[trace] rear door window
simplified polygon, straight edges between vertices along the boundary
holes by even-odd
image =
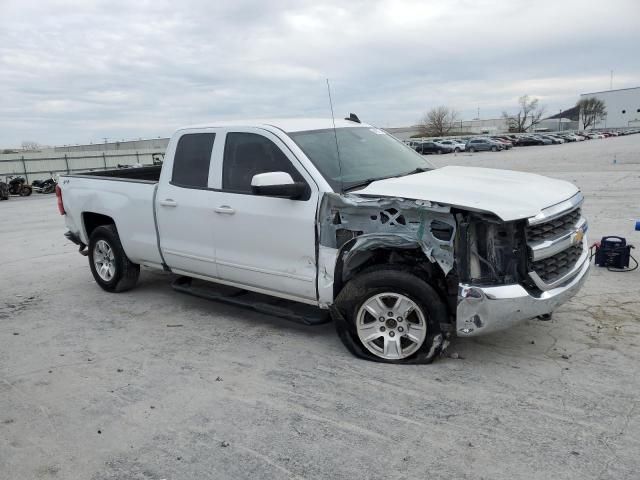
[[[215,138],[215,133],[195,133],[183,135],[178,142],[174,158],[171,183],[176,186],[188,188],[207,188],[209,172],[212,150]]]

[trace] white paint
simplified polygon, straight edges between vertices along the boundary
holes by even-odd
[[[557,180],[535,174],[505,170],[471,167],[448,166],[423,173],[376,181],[365,188],[354,192],[361,195],[395,197],[430,201],[474,210],[492,212],[505,221],[527,218],[536,215],[543,209],[572,197],[579,190],[572,184],[565,181]]]

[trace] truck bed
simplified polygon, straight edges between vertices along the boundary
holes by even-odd
[[[69,176],[85,178],[90,178],[99,177],[105,180],[110,180],[127,181],[143,183],[158,183],[160,177],[161,165],[154,165],[150,166],[125,168],[120,168],[82,173],[73,175],[64,175]]]

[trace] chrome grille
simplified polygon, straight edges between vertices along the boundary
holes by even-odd
[[[580,257],[583,251],[583,245],[580,243],[570,247],[563,251],[552,256],[532,263],[533,269],[544,282],[551,283],[567,273],[572,269]]]
[[[530,243],[535,243],[541,241],[554,239],[572,230],[581,218],[581,209],[577,208],[570,212],[557,218],[541,224],[527,227],[527,241]]]

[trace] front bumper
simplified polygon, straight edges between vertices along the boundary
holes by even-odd
[[[507,328],[522,321],[553,312],[557,307],[566,302],[575,295],[586,281],[590,267],[588,255],[574,276],[563,284],[555,288],[544,291],[537,296],[533,296],[524,288],[518,284],[490,287],[482,287],[463,284],[459,284],[456,326],[457,336],[475,336]]]

